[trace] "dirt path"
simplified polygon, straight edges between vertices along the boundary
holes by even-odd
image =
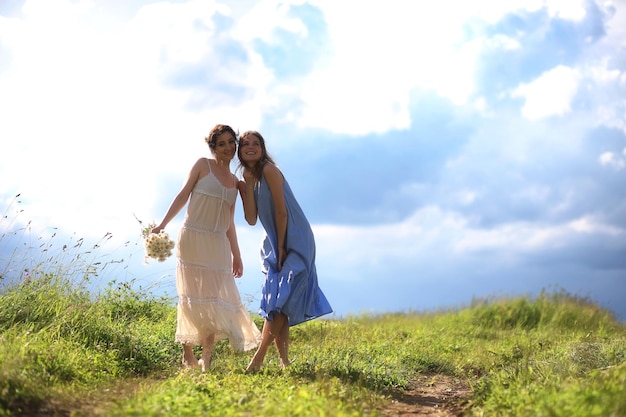
[[[413,381],[408,390],[396,393],[392,397],[392,401],[381,410],[384,416],[450,417],[458,417],[463,416],[471,391],[468,385],[458,379],[443,375],[422,375]]]
[[[400,416],[427,417],[462,417],[468,405],[468,400],[471,394],[470,387],[459,379],[444,375],[436,374],[434,375],[421,375],[413,381],[407,390],[396,392],[388,403],[382,406],[380,410],[383,416],[396,417]],[[79,399],[58,399],[38,407],[26,407],[21,409],[20,415],[31,417],[50,416],[68,416],[72,415],[89,416],[104,416],[112,398],[120,398],[134,394],[154,384],[160,383],[161,379],[141,378],[118,381],[114,384],[85,395]]]

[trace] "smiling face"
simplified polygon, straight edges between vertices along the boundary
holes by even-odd
[[[260,138],[256,134],[252,133],[248,133],[243,135],[240,141],[238,156],[243,165],[251,166],[260,160],[265,157],[265,149],[264,144]]]
[[[216,158],[220,160],[227,161],[231,161],[234,156],[236,152],[237,147],[237,143],[235,137],[229,132],[224,132],[217,136],[215,143],[215,147],[211,148]]]
[[[209,146],[211,152],[218,160],[222,160],[229,163],[235,155],[237,144],[237,135],[231,127],[227,125],[218,124],[213,128],[205,139],[205,140]]]

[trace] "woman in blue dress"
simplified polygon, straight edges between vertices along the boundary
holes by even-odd
[[[239,184],[239,189],[242,199],[246,221],[251,225],[255,225],[258,217],[264,227],[266,235],[263,240],[260,252],[262,263],[262,271],[265,276],[259,313],[265,320],[262,332],[262,340],[246,370],[248,372],[258,371],[262,365],[269,347],[275,342],[283,368],[289,365],[288,351],[289,343],[289,327],[331,313],[332,308],[318,285],[315,263],[315,242],[311,227],[282,173],[267,152],[264,139],[259,132],[249,131],[241,134],[238,150],[238,156],[243,173],[243,180]]]

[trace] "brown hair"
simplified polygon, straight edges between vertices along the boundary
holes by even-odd
[[[231,134],[236,141],[237,139],[237,134],[230,126],[221,124],[217,124],[210,132],[208,136],[204,138],[213,154],[215,153],[216,146],[217,142],[217,138],[223,133],[227,132]]]

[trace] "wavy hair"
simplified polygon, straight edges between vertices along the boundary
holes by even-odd
[[[223,133],[227,132],[231,134],[236,141],[239,135],[230,126],[221,124],[217,124],[210,132],[208,136],[204,138],[205,142],[208,144],[212,154],[215,154],[215,151],[217,142],[217,138]]]

